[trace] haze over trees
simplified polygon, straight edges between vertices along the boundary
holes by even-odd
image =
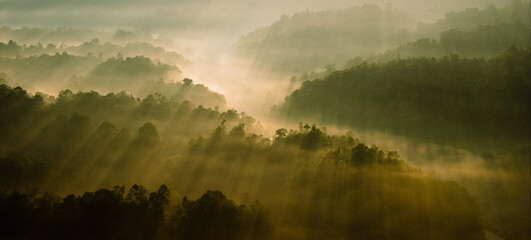
[[[502,213],[495,211],[490,212],[507,221],[514,217],[520,222],[528,222],[529,188],[523,186],[530,182],[527,174],[530,170],[529,159],[531,108],[529,98],[531,92],[530,51],[512,47],[502,55],[489,60],[481,59],[465,59],[453,54],[440,59],[428,58],[416,58],[392,60],[386,63],[372,64],[365,62],[348,69],[332,72],[324,78],[304,82],[300,88],[289,95],[281,105],[273,107],[271,111],[274,117],[294,120],[311,119],[322,124],[343,126],[364,131],[375,131],[397,136],[406,136],[410,144],[433,144],[449,146],[473,152],[481,157],[481,162],[487,166],[486,172],[497,171],[507,172],[511,177],[483,177],[476,180],[469,178],[463,181],[479,187],[481,181],[506,182],[514,182],[527,183],[513,189],[508,185],[503,184],[506,189],[502,194],[498,188],[482,188],[481,194],[486,198],[500,194],[515,200],[509,209]],[[494,210],[502,207],[493,200],[486,200],[485,206],[492,206]],[[517,231],[527,237],[528,231],[526,226],[520,224]]]
[[[249,58],[252,68],[289,73],[312,70],[323,66],[329,63],[340,63],[354,55],[367,55],[403,43],[402,39],[392,38],[393,33],[405,26],[412,24],[413,20],[398,10],[393,8],[383,9],[376,5],[365,5],[336,11],[325,11],[317,13],[309,12],[298,13],[292,16],[284,15],[279,20],[268,27],[258,29],[248,34],[238,42],[236,52],[245,58]]]
[[[291,74],[316,70],[330,64],[341,66],[354,57],[365,58],[405,44],[405,46],[376,59],[380,61],[412,56],[441,57],[451,52],[470,57],[494,57],[513,44],[525,48],[530,46],[529,30],[530,24],[529,14],[530,2],[513,1],[511,5],[498,8],[492,5],[484,9],[472,8],[463,11],[447,13],[444,18],[434,23],[417,23],[411,16],[390,5],[384,8],[370,4],[336,11],[310,12],[302,12],[290,16],[284,15],[272,25],[257,29],[240,39],[236,46],[237,54],[248,61],[251,67],[284,74]],[[439,46],[426,39],[434,39],[440,36]]]
[[[531,56],[530,1],[517,0],[436,0],[432,1],[336,0],[245,2],[241,0],[201,1],[44,1],[27,0],[22,2],[0,1],[0,184],[0,239],[286,239],[303,240],[340,239],[489,239],[493,234],[505,240],[531,239],[531,162]]]
[[[52,55],[43,54],[39,56],[8,58],[10,57],[0,58],[0,70],[4,75],[4,81],[9,84],[15,84],[38,91],[42,91],[53,94],[67,88],[76,91],[83,90],[87,91],[94,90],[101,92],[127,91],[141,97],[145,97],[151,94],[160,93],[168,98],[172,98],[178,101],[189,100],[204,106],[226,108],[226,102],[224,96],[213,92],[201,84],[194,84],[192,80],[183,77],[180,69],[176,66],[155,61],[149,58],[140,56],[124,58],[121,54],[104,60],[93,56],[76,56],[63,52],[62,54],[56,53]],[[20,47],[13,42],[9,42],[6,46]]]
[[[125,129],[119,131],[110,123],[104,122],[94,131],[88,117],[75,113],[69,117],[59,115],[43,128],[35,137],[19,147],[5,143],[1,161],[2,185],[14,189],[33,187],[61,192],[105,186],[117,182],[129,184],[140,181],[155,185],[163,181],[194,196],[204,189],[221,186],[230,194],[252,199],[261,199],[282,222],[273,230],[261,205],[251,205],[251,209],[237,208],[219,192],[209,192],[196,202],[190,202],[185,198],[170,222],[168,232],[186,238],[208,239],[218,234],[229,239],[256,239],[253,234],[261,237],[276,236],[295,239],[317,239],[334,236],[340,239],[353,237],[391,239],[397,235],[420,240],[427,234],[435,234],[434,239],[456,238],[481,239],[482,235],[476,203],[463,188],[454,183],[442,182],[411,167],[400,159],[396,152],[385,152],[375,147],[367,147],[349,133],[342,136],[331,136],[314,126],[302,125],[298,131],[279,129],[274,141],[255,134],[247,134],[243,123],[235,126],[228,132],[225,119],[206,137],[193,138],[185,145],[173,138],[160,136],[155,125],[146,123],[134,134]],[[80,202],[61,218],[73,224],[72,228],[83,232],[83,221],[69,218],[83,214],[83,204],[103,206],[119,211],[110,219],[121,219],[121,214],[146,214],[150,216],[163,210],[152,209],[152,193],[148,200],[141,194],[140,200],[118,199],[108,203],[120,188],[115,188],[114,192],[103,190],[85,194],[81,197],[68,196],[60,203],[47,203],[49,197],[42,199],[28,193],[4,193],[5,209],[11,209],[12,199],[26,199],[25,211],[40,211],[37,202],[52,207],[44,217],[56,218],[55,208]],[[413,229],[402,224],[419,218],[442,223]],[[194,225],[210,226],[212,220],[226,226],[205,231],[196,231]],[[53,234],[71,234],[60,226],[53,226],[43,228]],[[106,238],[113,235],[101,222],[96,229]],[[21,92],[23,102],[35,101],[37,106],[42,106],[39,96],[31,98]],[[211,205],[202,201],[219,201],[219,210],[209,210]],[[142,234],[154,235],[153,229],[135,229]],[[38,214],[30,214],[33,218],[20,220],[42,222]],[[146,192],[135,185],[130,192]],[[41,228],[37,225],[35,230],[24,234],[38,234]],[[135,218],[131,220],[148,221],[150,217]],[[246,219],[256,219],[259,224],[253,225]],[[114,204],[125,205],[124,213]],[[386,209],[396,209],[401,211],[390,214]],[[451,223],[447,219],[460,219],[459,223]],[[468,210],[450,211],[459,207]],[[340,187],[330,192],[330,186]],[[141,224],[116,222],[112,224]],[[463,197],[451,200],[456,194]],[[469,234],[462,234],[463,226]],[[4,92],[9,92],[9,88],[4,85]],[[358,202],[351,210],[352,202]],[[319,207],[310,207],[319,202]],[[97,215],[89,219],[104,217]],[[338,178],[330,178],[339,173]],[[43,222],[54,224],[52,220]]]
[[[95,56],[100,59],[104,59],[114,57],[119,54],[125,57],[130,57],[143,56],[159,60],[168,64],[174,64],[187,67],[191,65],[190,61],[184,58],[182,55],[172,51],[168,51],[159,46],[156,46],[148,42],[129,42],[125,45],[121,45],[110,42],[102,43],[99,38],[94,38],[89,41],[84,42],[78,45],[66,45],[63,43],[58,46],[56,44],[50,43],[43,45],[41,42],[21,45],[11,39],[5,41],[8,43],[0,43],[0,57],[20,57],[39,56],[45,54],[52,55],[59,53],[67,52],[72,55],[85,56]]]
[[[104,42],[113,42],[119,44],[125,44],[139,42],[155,43],[157,45],[165,45],[168,43],[163,39],[155,39],[151,33],[139,31],[131,31],[120,29],[115,30],[117,31],[107,31],[87,29],[81,29],[61,27],[54,28],[42,27],[14,27],[2,24],[0,24],[0,41],[8,42],[10,40],[23,43],[24,44],[31,45],[40,43],[47,46],[50,44],[58,46],[66,46],[79,45],[87,42],[87,40],[94,39],[98,39]]]

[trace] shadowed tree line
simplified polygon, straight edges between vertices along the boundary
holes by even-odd
[[[250,206],[238,205],[218,191],[208,191],[196,200],[190,200],[186,197],[178,204],[170,203],[170,191],[164,184],[155,192],[148,192],[143,186],[134,184],[127,192],[124,186],[117,186],[111,189],[101,189],[94,192],[86,192],[81,195],[69,195],[63,198],[46,193],[42,194],[34,192],[0,192],[0,238],[5,239],[155,239],[269,239],[273,232],[273,226],[270,220],[268,212],[260,203],[256,202]]]

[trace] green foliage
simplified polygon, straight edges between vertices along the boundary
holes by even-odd
[[[71,238],[80,232],[89,238],[134,238],[149,239],[156,236],[186,239],[238,239],[285,238],[294,234],[309,239],[317,239],[329,236],[340,239],[355,237],[391,239],[393,235],[411,239],[419,239],[432,234],[434,239],[458,238],[481,239],[481,229],[474,201],[459,187],[453,189],[451,184],[438,181],[411,168],[393,152],[386,153],[375,147],[368,148],[348,133],[341,136],[331,136],[314,125],[300,124],[299,130],[278,130],[274,141],[256,134],[246,134],[244,122],[227,127],[228,122],[249,117],[233,110],[215,115],[224,119],[208,138],[191,139],[188,146],[160,137],[159,132],[153,123],[145,123],[133,137],[127,130],[120,130],[106,121],[94,130],[88,118],[75,113],[70,116],[59,115],[52,121],[18,154],[11,149],[0,157],[2,188],[40,187],[56,191],[68,191],[117,183],[131,184],[135,182],[166,182],[193,195],[205,188],[221,187],[232,195],[261,199],[275,217],[286,216],[281,225],[293,232],[275,231],[264,208],[256,204],[250,207],[238,206],[219,192],[208,192],[196,201],[184,200],[169,220],[164,219],[169,190],[163,186],[155,193],[148,193],[144,187],[135,184],[127,193],[123,188],[87,193],[80,197],[72,195],[49,206],[45,218],[27,219],[15,225],[44,226],[25,232],[4,231],[11,236],[34,233],[51,238]],[[58,96],[63,107],[82,99],[98,102],[103,96],[65,91]],[[199,116],[211,116],[204,108],[190,109],[187,103],[177,109]],[[424,222],[436,222],[441,224],[410,229],[405,223]],[[456,194],[464,197],[454,199],[449,197]],[[447,219],[461,219],[455,224]],[[15,211],[1,216],[17,215]],[[36,224],[41,222],[50,223],[46,226]],[[26,204],[25,210],[34,208]],[[459,226],[467,226],[466,231]]]
[[[164,184],[154,193],[135,183],[127,192],[124,186],[60,198],[48,194],[0,192],[0,238],[5,239],[377,239],[484,239],[479,208],[467,190],[454,182],[441,180],[412,167],[395,152],[364,144],[350,132],[343,135],[329,135],[325,129],[300,122],[298,130],[278,129],[273,139],[255,134],[255,120],[244,113],[225,109],[225,98],[188,78],[183,78],[181,70],[170,63],[188,64],[181,56],[145,42],[135,42],[120,46],[92,36],[83,39],[93,39],[78,46],[0,43],[0,82],[48,92],[69,88],[52,97],[42,93],[31,95],[19,87],[0,86],[0,190],[39,188],[61,193],[139,182],[151,187],[167,182],[187,196],[202,196],[196,200],[184,199],[170,211],[170,190]],[[413,22],[390,5],[385,9],[370,5],[341,10],[283,16],[271,26],[259,29],[243,38],[237,47],[238,55],[253,58],[254,67],[284,73],[308,71],[324,66],[324,70],[292,78],[291,88],[302,83],[273,113],[284,118],[381,131],[415,138],[422,142],[450,143],[463,148],[504,149],[507,145],[526,150],[529,143],[530,51],[517,48],[529,46],[526,4],[515,0],[513,5],[503,8],[471,9],[458,13],[451,13],[435,24],[421,25],[413,33],[401,28]],[[510,191],[526,190],[528,184],[515,183],[516,187],[492,187],[503,192],[492,197],[516,206],[499,209],[515,236],[526,238],[527,216],[514,214],[527,199]],[[43,34],[68,36],[94,34],[70,29],[14,29],[2,27],[0,36],[12,39],[43,39]],[[411,37],[421,39],[380,55],[349,60],[349,69],[337,72],[335,66],[354,56],[366,56],[408,42]],[[111,38],[123,42],[138,37],[139,33],[118,30]],[[238,205],[220,192],[203,189],[221,189],[247,205]],[[491,57],[504,52],[502,56],[491,59],[462,59],[455,54],[466,57]],[[265,203],[248,204],[247,199],[259,199]],[[440,41],[430,40],[440,34]],[[410,58],[419,56],[440,58]]]
[[[74,94],[69,90],[64,90],[50,103],[44,103],[40,95],[30,96],[21,88],[11,88],[5,85],[0,85],[1,112],[0,119],[3,136],[1,145],[0,163],[2,175],[0,181],[5,189],[18,189],[25,186],[35,186],[64,191],[73,191],[79,187],[99,187],[105,182],[111,184],[115,182],[132,183],[145,177],[142,173],[146,168],[157,166],[166,155],[159,156],[157,152],[170,139],[186,140],[191,136],[199,136],[209,134],[221,120],[227,119],[226,123],[228,127],[238,126],[230,134],[241,138],[245,137],[245,128],[253,129],[254,119],[247,115],[233,110],[225,112],[195,106],[186,101],[179,103],[159,95],[151,96],[141,100],[124,93],[101,95],[95,92],[79,92]],[[156,126],[165,126],[162,137]],[[139,129],[134,137],[127,129]],[[92,176],[92,179],[78,178],[85,175]],[[177,150],[165,151],[164,154],[172,154]],[[153,157],[151,162],[143,161]],[[106,120],[119,124],[114,125]],[[174,149],[183,148],[170,146]],[[131,178],[132,173],[137,177]]]
[[[287,97],[284,104],[274,109],[276,116],[292,119],[315,119],[324,124],[335,124],[352,127],[356,129],[370,129],[418,138],[424,141],[442,142],[473,147],[486,147],[493,147],[497,144],[510,144],[520,142],[529,143],[529,124],[531,117],[529,96],[531,92],[531,73],[529,69],[531,58],[529,50],[511,49],[500,56],[490,60],[478,59],[462,59],[454,54],[440,59],[420,58],[402,59],[380,64],[361,64],[346,70],[332,73],[323,79],[304,83],[300,88]]]

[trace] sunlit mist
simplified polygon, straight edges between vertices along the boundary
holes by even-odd
[[[531,2],[527,0],[353,0],[259,1],[229,0],[209,1],[133,0],[126,1],[0,0],[0,239],[308,239],[445,239],[510,240],[531,238]]]

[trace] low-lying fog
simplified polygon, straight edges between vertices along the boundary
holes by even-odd
[[[9,36],[0,36],[0,42],[8,42],[15,35],[18,44],[56,44],[50,49],[64,50],[71,46],[81,53],[86,42],[102,45],[101,49],[126,49],[128,41],[149,43],[175,53],[164,52],[156,56],[157,61],[136,58],[132,60],[119,54],[114,58],[98,52],[70,56],[73,65],[60,65],[68,70],[63,75],[35,67],[41,75],[25,74],[24,70],[0,71],[2,81],[17,74],[28,78],[59,79],[54,83],[43,81],[32,86],[29,82],[19,84],[33,95],[36,91],[54,96],[65,86],[84,91],[106,79],[106,67],[97,68],[103,63],[119,68],[124,60],[151,67],[153,71],[144,75],[137,73],[133,76],[122,73],[116,75],[116,79],[137,81],[130,86],[135,95],[125,110],[142,117],[120,121],[119,117],[108,113],[90,116],[98,121],[106,114],[115,117],[111,132],[116,135],[121,124],[134,130],[125,133],[123,151],[134,149],[142,134],[140,129],[137,137],[132,137],[141,123],[155,138],[154,145],[166,141],[165,136],[177,133],[188,133],[178,141],[165,143],[168,149],[153,151],[162,156],[165,151],[172,152],[156,163],[175,163],[174,169],[190,167],[203,174],[201,180],[216,183],[207,173],[216,172],[218,177],[234,177],[233,188],[240,194],[237,184],[250,188],[251,183],[238,182],[238,169],[243,168],[246,177],[259,179],[259,173],[275,179],[275,172],[263,173],[254,167],[271,164],[257,149],[263,146],[274,159],[276,151],[291,151],[288,155],[305,157],[307,153],[293,146],[274,148],[274,140],[290,142],[274,131],[281,128],[300,129],[295,138],[318,130],[309,128],[314,123],[327,134],[353,136],[368,146],[374,145],[385,151],[395,151],[410,165],[435,178],[459,182],[480,204],[482,213],[509,220],[515,212],[529,211],[531,177],[523,159],[529,156],[529,146],[509,143],[494,150],[476,143],[456,142],[425,142],[420,138],[401,136],[395,133],[370,129],[357,129],[344,122],[342,127],[313,117],[300,123],[293,118],[276,118],[271,109],[281,105],[285,98],[308,81],[323,78],[334,71],[352,67],[365,61],[376,63],[385,58],[400,59],[400,47],[424,38],[435,39],[420,43],[433,46],[444,37],[442,32],[453,33],[449,28],[458,25],[467,30],[482,31],[463,22],[449,24],[453,18],[452,11],[457,12],[473,7],[472,13],[507,6],[512,0],[309,0],[305,1],[191,0],[174,1],[168,0],[69,1],[65,0],[0,0],[0,30],[13,29]],[[224,153],[212,158],[210,146],[215,146],[216,132],[210,134],[210,128],[224,131],[225,120],[218,126],[217,117],[236,115],[227,130],[229,139],[243,132],[245,123],[256,124],[252,128],[259,134],[249,148],[241,138],[233,141],[248,148],[261,161],[246,165],[218,159],[231,158],[222,144],[214,150]],[[148,124],[150,110],[142,109],[148,91],[141,86],[143,78],[161,78],[157,90],[183,94],[196,102],[163,106],[173,111],[171,116],[161,112]],[[173,129],[174,120],[191,125],[202,110],[208,120],[202,125]],[[96,86],[103,97],[106,91],[119,92],[119,80],[113,84]],[[78,117],[75,107],[67,108],[73,115],[57,117],[56,122],[66,124]],[[285,169],[297,171],[297,177],[306,175],[294,161]],[[158,156],[147,151],[142,156],[122,155],[125,166],[128,158]],[[198,163],[201,156],[215,163],[206,167]],[[160,105],[166,100],[159,96],[148,100]],[[75,92],[61,92],[63,99],[72,99]],[[322,173],[314,166],[315,176],[338,173],[331,171]],[[14,57],[4,61],[16,66],[19,57]],[[196,133],[212,137],[186,139]],[[190,172],[185,174],[192,181],[200,181]],[[255,180],[273,192],[276,188]],[[312,156],[316,163],[326,165],[317,156]],[[504,200],[511,200],[514,206],[504,206]],[[145,170],[140,164],[134,168],[140,173]],[[180,110],[190,115],[179,119]],[[436,57],[447,54],[438,52],[428,57]],[[233,140],[222,140],[230,147]],[[35,130],[30,136],[42,136]],[[113,97],[127,99],[127,94]],[[308,42],[308,38],[317,39],[316,43]],[[117,46],[109,46],[105,42],[114,42]],[[81,86],[83,81],[95,84]],[[308,127],[304,132],[301,126],[307,123]],[[451,19],[447,22],[442,21],[446,15]],[[511,29],[519,29],[520,25],[514,24]],[[486,22],[478,17],[472,21]],[[96,106],[84,110],[90,113]],[[201,190],[189,190],[197,195]],[[498,56],[490,51],[488,57]],[[339,104],[348,101],[340,98]],[[291,189],[281,189],[288,194]],[[54,119],[47,115],[42,119]],[[330,22],[339,23],[337,28]],[[315,97],[309,92],[307,98]],[[237,114],[228,109],[237,109]],[[154,170],[151,176],[160,173]],[[188,90],[195,86],[195,92]],[[64,107],[57,103],[57,109]],[[519,17],[529,20],[529,16]],[[495,25],[503,29],[505,25]],[[102,122],[92,122],[97,126]]]
[[[35,1],[30,0],[20,1],[5,0],[0,2],[0,22],[13,27],[48,27],[53,28],[62,27],[113,31],[117,29],[136,30],[151,33],[154,38],[172,39],[170,45],[166,40],[166,48],[182,54],[193,63],[194,68],[184,73],[198,83],[203,83],[212,89],[225,95],[229,105],[259,117],[267,113],[272,104],[278,103],[289,93],[287,81],[291,76],[287,74],[272,73],[265,71],[248,70],[248,64],[252,64],[253,59],[234,59],[233,53],[236,42],[243,36],[255,29],[269,25],[277,20],[284,14],[290,15],[307,11],[315,12],[340,9],[367,4],[376,4],[384,8],[395,8],[401,11],[411,19],[408,24],[402,27],[412,30],[418,22],[431,23],[443,17],[446,12],[453,10],[458,11],[470,7],[485,7],[491,4],[502,6],[511,1],[507,0],[501,1],[488,0],[476,1],[407,1],[399,0],[389,1],[343,0],[330,2],[325,0],[287,1],[255,1],[233,0],[211,1],[174,1],[162,0],[149,2],[140,0],[132,1],[61,1],[57,0]]]

